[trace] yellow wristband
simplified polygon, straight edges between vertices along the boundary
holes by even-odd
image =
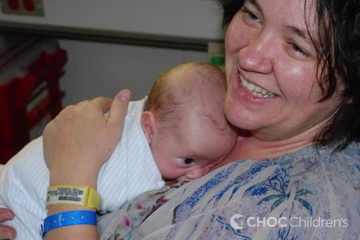
[[[47,202],[46,206],[57,205],[61,205],[65,204],[72,205],[85,206],[89,208],[100,210],[101,201],[100,196],[95,189],[87,186],[71,185],[57,185],[48,187],[47,194]]]

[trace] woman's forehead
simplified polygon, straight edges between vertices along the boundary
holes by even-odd
[[[301,25],[305,24],[305,18],[310,20],[313,22],[316,18],[316,8],[317,0],[246,0],[244,5],[248,4],[252,5],[268,18],[272,16],[273,17],[282,19],[288,21],[283,23],[291,24]]]
[[[248,4],[252,5],[259,10],[262,15],[265,24],[269,22],[276,22],[277,25],[286,31],[293,32],[305,39],[317,43],[319,38],[318,35],[319,33],[317,15],[317,0],[251,0],[247,0]]]

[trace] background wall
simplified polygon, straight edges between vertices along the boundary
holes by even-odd
[[[200,41],[219,40],[222,36],[220,29],[221,23],[221,12],[220,7],[216,0],[63,0],[59,1],[49,0],[38,0],[39,6],[43,12],[43,16],[18,15],[16,11],[12,12],[13,14],[5,14],[0,11],[0,26],[19,27],[25,27],[28,29],[41,29],[64,32],[65,31],[76,33],[87,31],[90,34],[125,36],[139,36],[152,39],[167,38],[173,40],[177,38],[183,40]],[[4,9],[5,5],[8,1],[0,0]]]
[[[68,52],[68,62],[65,67],[66,73],[60,81],[62,90],[67,94],[62,102],[66,105],[101,95],[109,97],[113,97],[120,88],[130,88],[133,93],[133,99],[141,98],[148,92],[152,83],[159,73],[177,64],[189,61],[207,61],[207,51],[206,46],[209,41],[221,41],[223,34],[221,28],[221,8],[216,0],[74,0],[36,0],[38,8],[44,12],[42,16],[19,15],[17,11],[11,14],[0,12],[0,31],[14,31],[54,36],[59,38],[60,46]],[[3,12],[8,1],[0,0]]]
[[[71,40],[60,40],[60,46],[68,52],[68,62],[65,67],[66,72],[60,81],[61,88],[66,94],[63,100],[63,105],[72,104],[85,99],[96,97],[100,95],[109,97],[113,97],[121,88],[128,88],[132,90],[134,100],[142,97],[146,95],[158,74],[167,69],[178,64],[189,61],[207,61],[207,52],[159,48],[155,48],[140,46],[132,46],[115,44],[91,42]]]

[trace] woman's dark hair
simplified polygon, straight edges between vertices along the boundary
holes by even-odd
[[[218,0],[220,3],[223,9],[223,19],[222,23],[223,27],[227,27],[227,26],[231,21],[235,14],[240,10],[244,3],[244,0],[237,1],[235,0]]]
[[[342,93],[342,100],[334,115],[327,125],[314,139],[318,144],[323,146],[334,145],[339,149],[344,148],[353,141],[360,142],[360,0],[316,0],[316,15],[318,30],[318,36],[312,36],[313,39],[319,39],[319,44],[314,44],[318,54],[318,70],[321,74],[319,84],[324,93],[321,102],[333,96],[340,82],[344,85]],[[241,8],[245,0],[240,1],[236,0],[218,0],[223,8],[223,27],[226,28],[234,16]],[[308,24],[313,19],[306,19]],[[307,7],[305,3],[304,12]]]

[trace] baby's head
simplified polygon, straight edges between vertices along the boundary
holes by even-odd
[[[192,62],[179,65],[161,74],[154,84],[148,97],[144,112],[141,119],[141,124],[147,138],[155,160],[164,179],[176,179],[182,181],[186,181],[200,177],[209,172],[211,168],[225,158],[235,145],[237,135],[228,122],[224,114],[224,103],[226,91],[226,84],[224,72],[212,64],[199,62]]]

